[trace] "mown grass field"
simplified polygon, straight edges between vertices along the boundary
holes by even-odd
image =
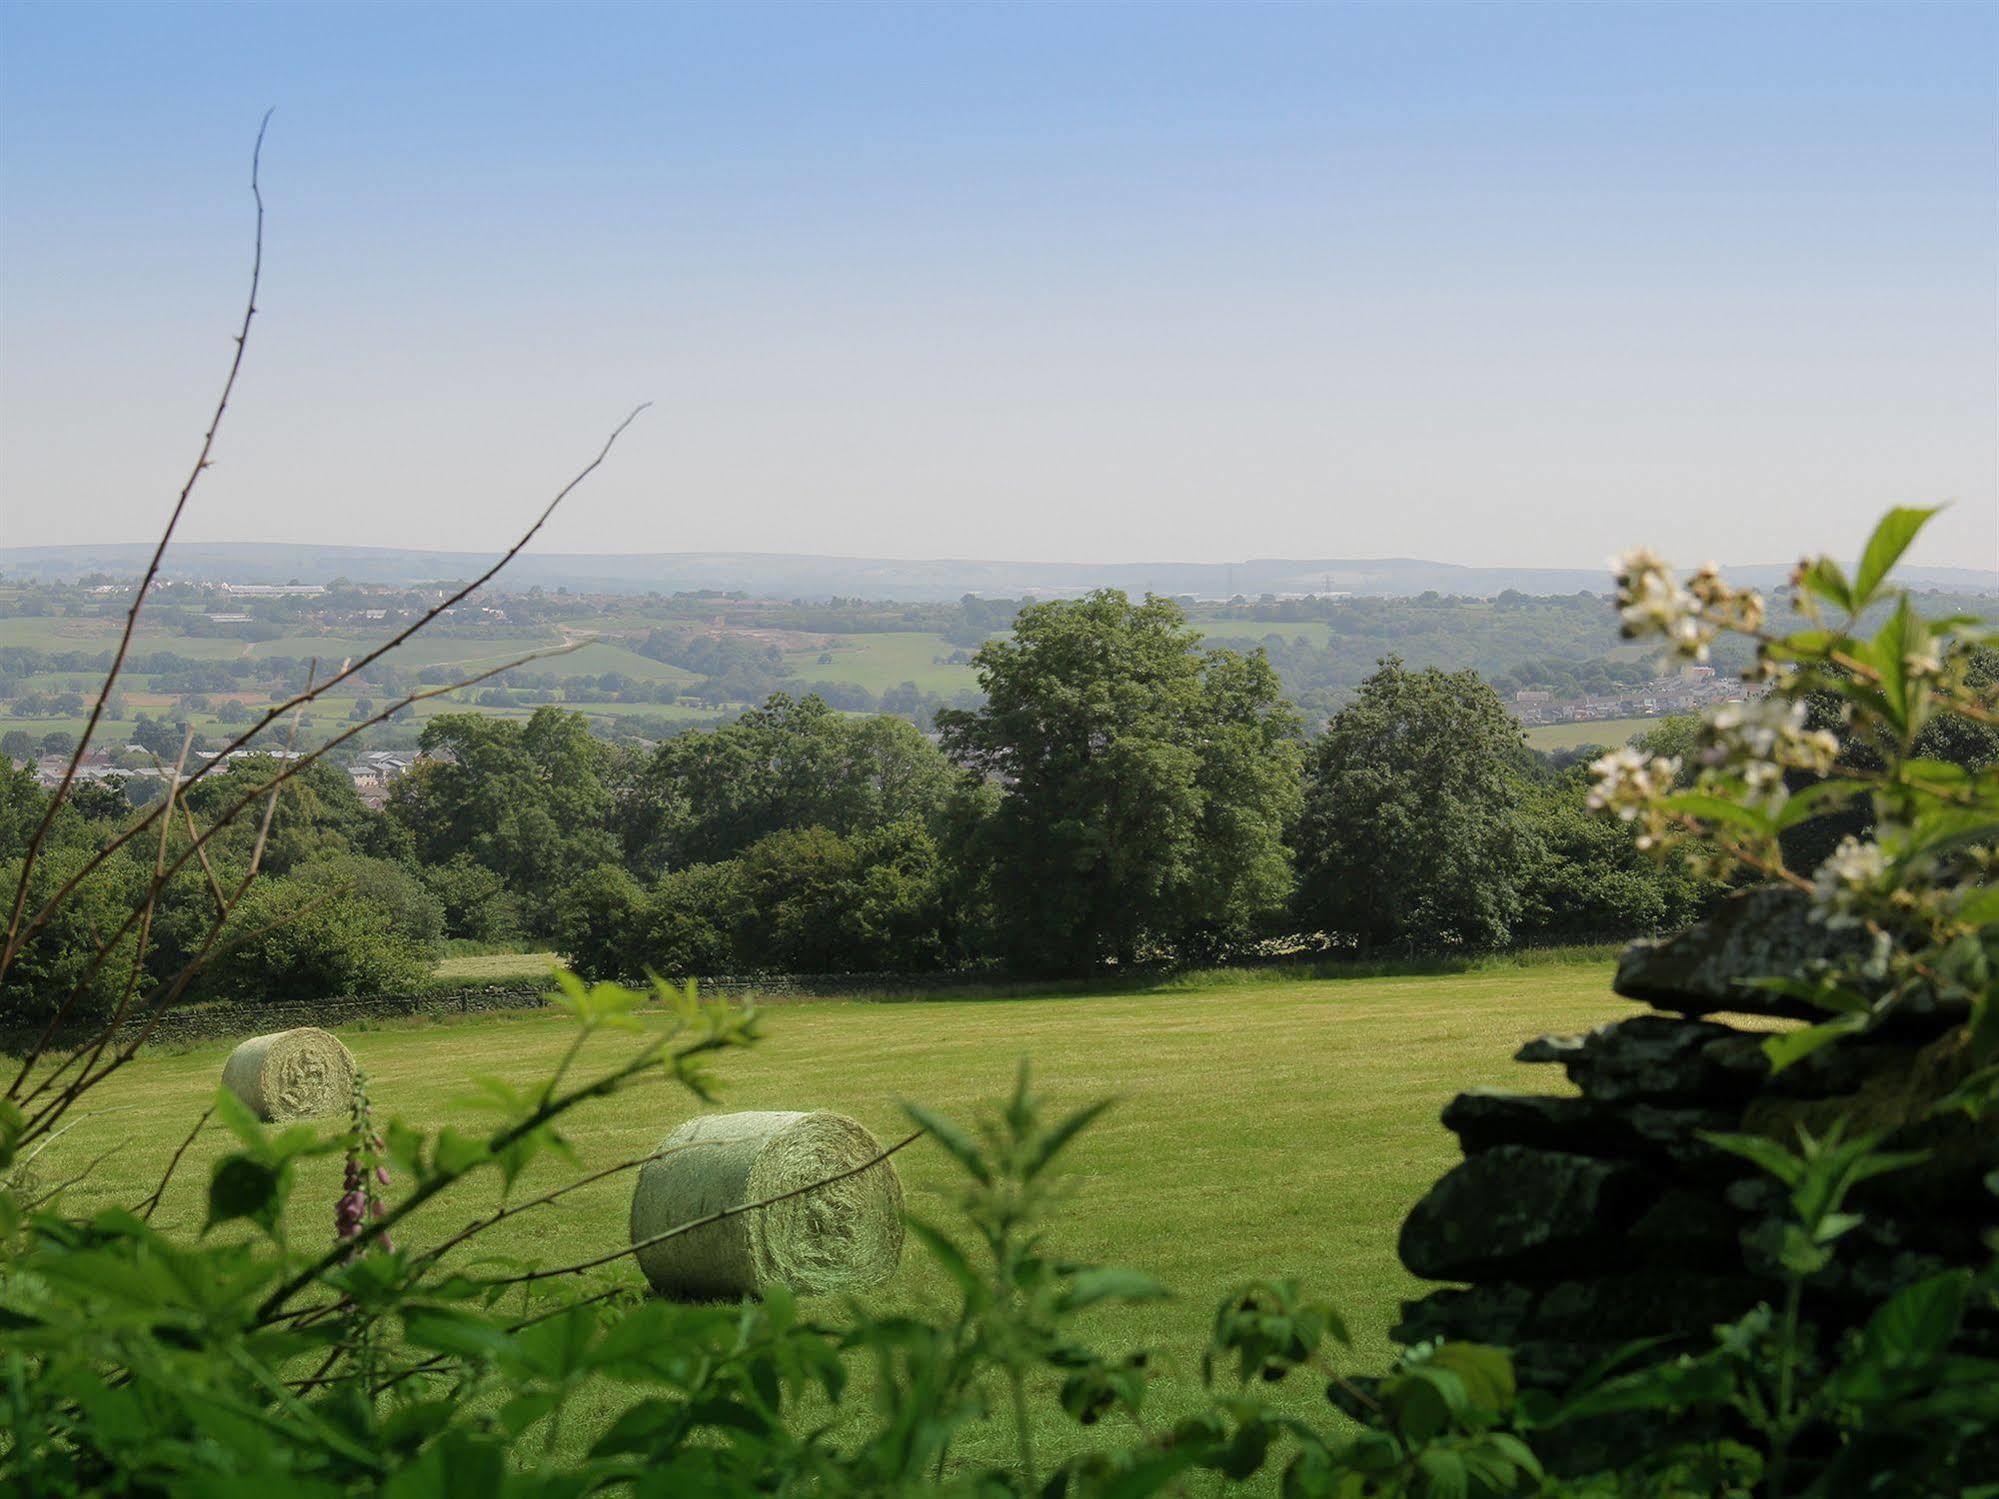
[[[1636,717],[1531,726],[1526,731],[1526,741],[1530,747],[1544,751],[1573,748],[1584,745],[1622,746],[1633,736],[1658,727],[1666,721],[1664,717]]]
[[[976,672],[969,666],[940,665],[937,658],[950,656],[956,649],[939,634],[922,632],[883,632],[847,634],[829,637],[833,643],[828,649],[790,652],[784,656],[802,689],[815,682],[850,682],[879,694],[910,681],[922,691],[933,691],[947,697],[962,689],[977,687]],[[831,654],[831,664],[819,664],[820,654]]]
[[[829,1108],[851,1114],[886,1139],[905,1128],[895,1100],[909,1096],[963,1118],[1005,1092],[1020,1058],[1031,1057],[1040,1089],[1062,1108],[1112,1094],[1118,1105],[1072,1149],[1068,1181],[1074,1196],[1054,1236],[1062,1252],[1147,1269],[1177,1290],[1174,1301],[1100,1316],[1093,1329],[1108,1344],[1162,1349],[1160,1414],[1192,1406],[1199,1352],[1216,1300],[1255,1274],[1294,1274],[1345,1309],[1356,1337],[1353,1368],[1380,1366],[1400,1299],[1418,1289],[1393,1253],[1401,1216],[1457,1154],[1436,1116],[1451,1094],[1474,1085],[1564,1089],[1559,1071],[1513,1064],[1512,1051],[1532,1034],[1586,1027],[1630,1010],[1610,993],[1605,962],[1492,965],[1440,976],[1303,980],[1257,975],[1127,993],[892,1003],[819,1001],[771,1006],[761,1045],[723,1058],[724,1109]],[[540,1014],[343,1030],[382,1110],[424,1127],[490,1128],[468,1082],[477,1073],[524,1085],[545,1075],[572,1034],[561,1016]],[[170,1152],[214,1092],[228,1044],[146,1055],[92,1094],[90,1115],[41,1165],[56,1180],[116,1143],[122,1147],[69,1195],[72,1209],[136,1202],[150,1191]],[[631,1177],[623,1175],[510,1221],[480,1242],[489,1250],[560,1265],[625,1243]],[[568,1129],[584,1171],[644,1154],[697,1105],[661,1082],[575,1115]],[[229,1142],[213,1128],[198,1139],[165,1198],[157,1221],[185,1232],[199,1228],[209,1167]],[[899,1158],[912,1212],[949,1225],[954,1174],[943,1152],[920,1142]],[[329,1233],[340,1165],[330,1158],[307,1164],[289,1232],[301,1246]],[[912,1247],[897,1278],[874,1299],[885,1308],[940,1299],[945,1282]],[[439,1204],[410,1241],[439,1238],[493,1203],[494,1184],[480,1181]],[[544,1161],[519,1185],[518,1196],[547,1189],[574,1168]],[[633,1040],[612,1034],[586,1048],[582,1066],[610,1064]],[[598,1274],[638,1283],[629,1261]]]

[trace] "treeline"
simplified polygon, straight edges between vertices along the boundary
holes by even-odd
[[[1083,974],[1142,961],[1207,962],[1277,950],[1415,951],[1622,937],[1686,924],[1720,887],[1643,855],[1625,826],[1587,813],[1584,753],[1538,756],[1482,677],[1383,660],[1320,733],[1308,737],[1268,658],[1207,645],[1173,602],[1105,593],[1022,609],[1012,634],[978,650],[982,704],[940,712],[935,740],[901,718],[844,716],[817,697],[776,696],[730,723],[645,746],[595,739],[579,714],[544,706],[524,722],[468,713],[437,716],[422,728],[423,761],[393,785],[384,814],[367,812],[342,772],[317,764],[284,790],[262,848],[257,921],[189,990],[194,997],[296,996],[405,986],[420,977],[441,939],[550,942],[588,975],[920,969],[984,964],[1024,974]],[[8,979],[16,1004],[81,986],[91,1009],[177,969],[213,914],[214,884],[241,878],[256,842],[247,818],[168,884],[146,949],[92,967],[93,942],[151,874],[154,840],[135,840],[86,885]],[[129,811],[114,788],[91,786],[64,811],[29,902],[45,899]],[[1972,766],[1999,759],[1999,734],[1954,720],[1936,724],[1923,753]],[[0,859],[17,859],[43,794],[17,773],[0,808]],[[197,823],[268,770],[252,762],[203,779],[186,798]],[[1692,724],[1667,719],[1650,747],[1695,762]],[[168,853],[186,847],[187,827],[168,828]]]
[[[441,715],[423,727],[424,760],[393,787],[385,814],[367,812],[342,771],[316,764],[284,788],[261,848],[261,878],[230,949],[201,971],[188,997],[293,996],[400,988],[419,980],[442,939],[550,941],[590,974],[921,969],[983,962],[1024,972],[1077,973],[1145,959],[1215,960],[1286,941],[1425,948],[1625,932],[1676,924],[1697,911],[1705,890],[1642,859],[1619,830],[1584,817],[1579,769],[1557,772],[1528,751],[1492,691],[1474,677],[1385,665],[1323,736],[1308,742],[1266,658],[1205,647],[1174,603],[1106,594],[1023,610],[1013,634],[979,650],[983,705],[942,711],[938,742],[899,718],[845,716],[818,698],[778,695],[731,723],[641,748],[593,738],[580,715],[545,706],[523,722],[470,713]],[[102,962],[92,954],[151,876],[154,840],[136,839],[92,876],[14,968],[5,1000],[28,1009],[78,989],[75,1013],[103,1012],[132,987],[160,983],[196,952],[221,887],[241,878],[256,848],[255,819],[242,819],[166,885],[143,951],[129,940]],[[88,785],[64,808],[29,893],[30,908],[60,887],[130,811],[116,787]],[[0,833],[0,882],[10,888],[44,795],[25,772],[8,776]],[[185,798],[198,824],[274,768],[253,760],[205,777]],[[169,858],[188,845],[186,825],[167,828]]]

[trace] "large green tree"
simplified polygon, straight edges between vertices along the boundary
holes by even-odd
[[[1504,942],[1521,910],[1521,886],[1531,853],[1519,816],[1521,730],[1493,690],[1474,672],[1411,671],[1391,655],[1333,718],[1309,752],[1299,833],[1299,911],[1303,922],[1335,941],[1426,948],[1460,943],[1486,945]]]
[[[631,864],[649,872],[733,857],[765,837],[786,830],[819,827],[845,837],[913,819],[931,828],[938,826],[955,783],[954,770],[938,749],[907,721],[887,717],[852,718],[838,714],[816,695],[796,699],[780,692],[722,729],[684,734],[665,741],[619,788],[618,823]]]
[[[1016,964],[1075,972],[1161,950],[1210,952],[1249,940],[1269,911],[1282,905],[1289,877],[1281,831],[1294,805],[1298,724],[1265,661],[1203,650],[1176,603],[1152,596],[1135,605],[1121,591],[1103,590],[1079,600],[1042,603],[1020,611],[1012,637],[990,641],[973,657],[988,701],[977,711],[947,710],[937,718],[945,746],[958,761],[1001,789],[995,807],[974,825],[959,856],[985,872],[992,925],[1002,953]]]
[[[1584,765],[1575,765],[1523,788],[1522,809],[1527,831],[1526,861],[1521,884],[1521,909],[1511,928],[1511,937],[1526,944],[1615,940],[1680,929],[1699,919],[1725,887],[1697,875],[1681,861],[1655,859],[1639,849],[1632,826],[1588,811],[1585,803],[1592,776]]]
[[[487,715],[443,714],[425,726],[421,742],[426,758],[393,786],[389,806],[392,817],[409,829],[418,859],[429,865],[447,864],[463,855],[499,875],[521,902],[525,922],[537,931],[549,930],[555,891],[576,872],[616,859],[618,845],[605,826],[612,801],[603,746],[590,736],[583,716],[544,706],[524,724]]]

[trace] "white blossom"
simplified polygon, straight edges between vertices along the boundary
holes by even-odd
[[[1814,916],[1830,928],[1854,927],[1861,924],[1866,898],[1878,885],[1886,871],[1886,858],[1879,844],[1871,841],[1864,843],[1848,835],[1819,867],[1813,880]]]
[[[1723,705],[1708,716],[1702,762],[1711,767],[1736,769],[1750,784],[1768,786],[1776,769],[1795,769],[1823,775],[1829,772],[1839,751],[1838,738],[1826,730],[1807,730],[1805,703],[1770,694],[1743,702]]]
[[[1586,801],[1591,810],[1613,812],[1621,821],[1632,822],[1654,801],[1671,790],[1681,767],[1679,757],[1654,757],[1649,760],[1636,750],[1628,747],[1610,752],[1593,763],[1590,769],[1596,779]]]
[[[1700,618],[1700,606],[1695,596],[1679,583],[1666,561],[1648,548],[1637,548],[1611,561],[1618,588],[1618,602],[1621,631],[1628,639],[1661,635],[1677,655],[1697,661],[1705,661],[1716,627]]]

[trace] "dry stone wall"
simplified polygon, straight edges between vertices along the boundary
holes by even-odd
[[[1999,1143],[1991,1124],[1929,1119],[1929,1106],[1964,1078],[1960,1011],[1933,1005],[1905,1010],[1879,1032],[1829,1048],[1772,1077],[1758,1032],[1728,1023],[1727,1016],[1812,1017],[1810,1007],[1744,984],[1756,976],[1800,973],[1854,939],[1810,922],[1801,896],[1774,886],[1731,899],[1713,918],[1676,937],[1627,949],[1613,987],[1653,1009],[1578,1036],[1545,1036],[1526,1043],[1518,1060],[1563,1068],[1580,1096],[1470,1092],[1454,1098],[1442,1113],[1465,1157],[1419,1201],[1403,1225],[1398,1250],[1407,1269],[1427,1279],[1460,1283],[1406,1303],[1396,1336],[1406,1342],[1447,1336],[1512,1346],[1523,1385],[1559,1392],[1599,1361],[1638,1339],[1661,1338],[1660,1355],[1709,1347],[1711,1328],[1777,1296],[1784,1195],[1778,1183],[1701,1139],[1703,1131],[1743,1131],[1792,1141],[1797,1124],[1821,1131],[1837,1116],[1889,1134],[1889,1147],[1930,1150],[1925,1165],[1869,1181],[1854,1199],[1868,1220],[1808,1289],[1807,1311],[1829,1331],[1855,1325],[1883,1294],[1953,1264],[1985,1263],[1981,1234],[1999,1224],[1984,1176],[1999,1166]],[[1999,1350],[1999,1326],[1973,1322],[1967,1337],[1990,1351]],[[1576,1453],[1580,1467],[1606,1454]],[[1604,1444],[1631,1435],[1599,1431]]]

